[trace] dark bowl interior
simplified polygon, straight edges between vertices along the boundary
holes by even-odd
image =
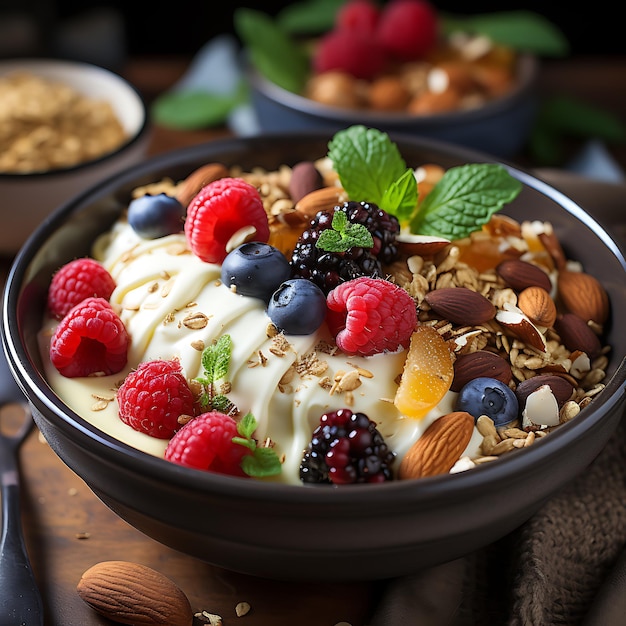
[[[626,333],[620,332],[619,320],[626,318],[626,261],[618,246],[602,228],[576,204],[526,172],[511,168],[511,172],[526,185],[521,195],[504,212],[519,219],[535,218],[552,222],[568,256],[578,260],[605,285],[612,303],[612,319],[608,325],[608,342],[613,346],[607,389],[579,416],[527,450],[462,474],[378,485],[314,488],[265,483],[190,470],[135,450],[101,433],[63,405],[45,381],[36,340],[51,274],[69,259],[89,253],[92,240],[111,225],[129,200],[131,188],[166,177],[181,179],[197,167],[210,161],[271,168],[325,155],[330,136],[313,132],[288,135],[265,135],[212,142],[157,157],[108,180],[65,205],[38,228],[19,253],[9,275],[3,303],[2,337],[10,369],[32,406],[37,425],[57,455],[119,516],[156,540],[205,561],[239,572],[279,579],[322,580],[379,579],[408,573],[462,556],[509,533],[530,517],[550,496],[585,469],[607,442],[622,416],[625,402]],[[433,161],[447,167],[469,162],[493,161],[486,155],[432,141],[394,136],[409,166]]]

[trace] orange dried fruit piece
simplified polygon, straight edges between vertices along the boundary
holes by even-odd
[[[394,403],[399,412],[408,417],[418,419],[423,417],[440,402],[450,388],[454,376],[453,359],[449,348],[446,342],[434,328],[421,325],[412,334],[408,352],[400,382],[394,399]]]

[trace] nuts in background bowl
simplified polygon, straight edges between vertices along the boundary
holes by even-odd
[[[39,223],[53,210],[93,184],[139,161],[147,153],[148,125],[146,106],[136,89],[123,78],[108,70],[88,63],[49,59],[15,59],[0,61],[0,199],[2,203],[0,213],[12,226],[0,235],[0,254],[13,255]]]

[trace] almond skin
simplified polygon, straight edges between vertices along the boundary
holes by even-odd
[[[530,378],[520,382],[517,386],[515,393],[521,406],[524,406],[528,396],[540,387],[544,385],[548,385],[556,399],[559,406],[560,407],[571,398],[574,388],[570,382],[561,376],[542,374]]]
[[[479,293],[463,287],[449,287],[428,292],[424,298],[433,311],[442,317],[456,324],[469,325],[476,325],[485,323],[494,317],[496,313],[496,308],[486,297]]]
[[[333,187],[325,187],[312,191],[300,199],[295,206],[296,211],[302,214],[307,218],[313,218],[318,211],[332,209],[335,205],[343,203],[346,199],[345,191],[340,187],[331,186]]]
[[[557,313],[556,305],[548,292],[541,287],[531,285],[518,294],[518,306],[534,324],[548,328],[552,327],[556,319]]]
[[[589,326],[584,319],[573,313],[566,313],[557,317],[555,324],[555,329],[561,338],[564,345],[572,352],[579,350],[586,353],[589,357],[593,358],[599,354],[601,350],[601,344],[599,338]]]
[[[176,192],[176,197],[185,208],[203,187],[214,181],[229,176],[229,171],[224,164],[218,163],[210,163],[196,169],[181,183]]]
[[[538,266],[523,260],[515,259],[502,261],[496,268],[498,275],[514,290],[520,292],[529,287],[534,286],[539,286],[549,293],[551,292],[552,286],[550,279],[546,272]]]
[[[578,315],[585,321],[591,320],[599,324],[605,324],[609,314],[609,300],[608,295],[604,288],[596,278],[583,272],[561,271],[558,278],[558,293],[567,310]]]
[[[512,378],[512,372],[509,362],[497,354],[483,350],[480,350],[472,353],[463,354],[458,356],[454,364],[454,378],[450,390],[458,393],[466,383],[476,378],[483,377],[487,377],[496,379],[506,384],[510,382]]]
[[[323,176],[311,161],[302,161],[293,166],[289,186],[289,192],[294,204],[301,200],[306,195],[323,187]]]
[[[403,479],[410,479],[445,474],[449,472],[467,446],[473,434],[475,420],[468,412],[452,412],[435,420],[412,446],[402,460],[398,472],[398,478]]]
[[[183,626],[191,626],[193,622],[193,613],[188,598],[174,582],[159,572],[147,566],[132,562],[122,561],[105,561],[96,564],[84,572],[77,586],[78,596],[99,614],[117,623],[140,626],[144,625]]]

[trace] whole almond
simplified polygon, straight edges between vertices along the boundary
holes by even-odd
[[[554,301],[548,292],[541,287],[535,286],[531,286],[520,292],[518,296],[518,306],[534,324],[547,328],[552,327],[556,319],[557,311]]]
[[[496,268],[498,275],[514,290],[520,292],[529,287],[534,286],[540,286],[550,294],[552,287],[551,280],[546,272],[540,267],[529,262],[518,259],[502,261]]]
[[[574,386],[567,380],[561,376],[545,374],[541,374],[522,381],[516,386],[515,393],[522,408],[528,396],[542,386],[547,385],[551,388],[552,392],[556,399],[559,407],[571,398],[574,391]]]
[[[601,344],[598,337],[585,320],[573,313],[566,313],[557,317],[555,324],[555,329],[559,335],[564,345],[572,352],[579,350],[586,353],[589,357],[593,358],[599,354],[601,350]]]
[[[174,582],[159,572],[147,566],[127,561],[104,561],[96,564],[84,572],[77,586],[78,596],[99,614],[117,623],[135,625],[191,626],[193,622],[193,613],[188,598]]]
[[[323,187],[309,193],[298,201],[295,206],[296,210],[308,218],[312,218],[316,215],[318,211],[330,210],[335,206],[344,202],[347,198],[345,191],[340,187],[333,186],[329,187]]]
[[[323,187],[323,179],[322,175],[313,162],[309,161],[303,161],[296,164],[292,167],[291,176],[289,184],[289,192],[294,204],[308,194]]]
[[[436,314],[456,324],[469,325],[477,325],[487,322],[495,316],[496,308],[485,296],[468,288],[460,287],[448,287],[428,292],[424,298],[427,303]]]
[[[506,384],[510,382],[512,378],[512,371],[509,362],[499,355],[485,350],[479,350],[475,352],[459,355],[454,364],[454,377],[450,389],[455,392],[459,392],[465,384],[477,378],[484,377],[494,378]]]
[[[475,420],[468,412],[452,412],[435,420],[412,446],[403,458],[398,471],[398,478],[403,479],[417,478],[448,473],[467,446],[473,434]]]
[[[567,310],[578,315],[585,321],[591,320],[599,324],[605,324],[609,314],[609,300],[608,295],[601,283],[594,277],[586,273],[564,270],[559,273],[557,285],[560,298]]]
[[[176,192],[176,196],[183,206],[187,207],[190,202],[203,187],[214,181],[228,176],[229,172],[225,165],[218,163],[210,163],[196,169],[190,174],[186,178],[179,186]]]

